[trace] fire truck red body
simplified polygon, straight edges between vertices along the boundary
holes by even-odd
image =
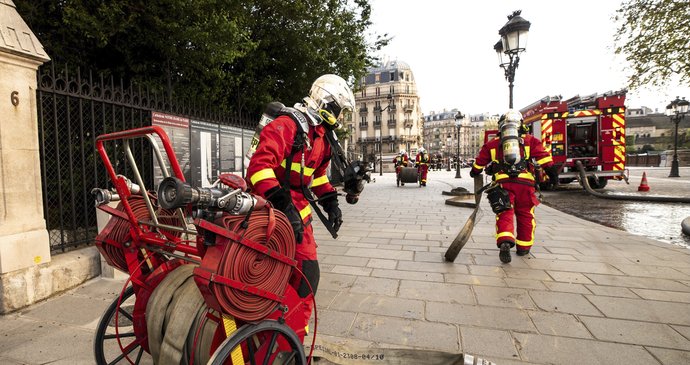
[[[578,96],[563,101],[561,96],[547,96],[520,110],[523,115],[525,124],[533,135],[540,138],[546,150],[550,151],[559,172],[559,182],[568,183],[579,178],[575,162],[579,160],[584,165],[589,183],[594,188],[603,188],[610,179],[627,179],[627,171],[625,167],[625,90],[622,91],[594,94],[582,97]]]

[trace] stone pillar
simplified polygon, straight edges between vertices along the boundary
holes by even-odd
[[[3,308],[8,300],[13,301],[20,298],[7,298],[13,296],[25,297],[29,302],[33,302],[33,287],[7,278],[26,275],[27,271],[39,270],[39,267],[51,260],[49,240],[43,213],[41,175],[39,152],[36,95],[37,79],[36,75],[38,67],[49,60],[41,44],[17,12],[12,0],[0,0],[0,280],[0,312],[4,312]],[[18,285],[24,293],[16,292],[13,285]]]

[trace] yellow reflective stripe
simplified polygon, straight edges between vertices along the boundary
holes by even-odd
[[[309,215],[311,214],[311,209],[309,205],[307,205],[304,209],[300,210],[300,217],[303,219]]]
[[[233,317],[227,314],[223,314],[222,317],[226,338],[228,338],[237,330],[236,323]],[[241,346],[237,346],[236,348],[231,351],[231,358],[233,364],[244,364],[244,360]]]
[[[531,173],[527,172],[523,173],[521,173],[516,177],[520,178],[533,181],[534,179],[533,175]],[[496,180],[507,179],[509,178],[509,175],[502,173],[496,173],[495,176]]]
[[[291,166],[291,170],[300,173],[301,167],[301,163],[299,162],[292,162]],[[304,175],[306,176],[310,176],[314,173],[315,169],[305,166],[304,169]],[[284,168],[286,168],[286,160],[283,160],[280,165]]]
[[[491,149],[490,152],[491,157],[491,161],[496,161],[496,149]]]
[[[265,179],[272,178],[276,178],[275,174],[272,168],[267,168],[258,171],[254,174],[251,176],[250,180],[253,185],[257,184],[256,183]]]
[[[478,165],[477,163],[473,163],[473,167],[480,170],[483,169],[484,166]]]
[[[527,241],[516,240],[516,243],[521,246],[526,246],[528,247],[533,245],[534,241],[536,225],[535,217],[534,214],[535,206],[533,206],[530,211],[530,214],[532,218],[531,221],[532,229],[530,233],[530,239],[531,240]]]
[[[323,175],[323,176],[316,178],[312,181],[312,188],[315,187],[325,184],[329,182],[327,175]]]
[[[514,239],[514,234],[511,232],[501,232],[496,234],[496,239],[503,237],[509,237]]]
[[[525,155],[525,159],[529,159],[530,155],[530,146],[524,146]]]
[[[537,164],[542,165],[553,161],[553,160],[551,156],[547,156],[537,161]]]
[[[516,244],[520,246],[532,246],[533,244],[533,240],[531,241],[526,241],[516,240]]]

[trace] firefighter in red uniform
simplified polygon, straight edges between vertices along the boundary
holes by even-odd
[[[420,147],[416,156],[415,161],[415,165],[418,169],[418,173],[420,181],[420,186],[426,186],[428,167],[429,169],[430,158],[428,154],[424,148]]]
[[[500,135],[483,145],[470,172],[471,177],[479,175],[485,167],[486,173],[493,176],[494,183],[487,191],[492,210],[497,214],[496,225],[496,242],[499,249],[499,259],[506,264],[511,261],[510,249],[515,245],[518,257],[528,254],[533,243],[536,224],[534,209],[540,203],[535,195],[535,164],[544,168],[553,184],[557,183],[557,176],[551,155],[543,147],[539,139],[524,133],[522,116],[518,111],[510,110],[499,119]],[[515,215],[517,223],[517,237],[514,233],[514,219]]]
[[[329,232],[337,232],[343,220],[336,193],[327,176],[327,168],[331,159],[331,148],[325,134],[333,132],[333,126],[337,126],[337,119],[344,109],[352,110],[355,101],[352,93],[345,80],[338,76],[328,74],[320,77],[313,83],[309,94],[302,103],[296,104],[292,115],[282,115],[266,125],[261,132],[258,146],[249,163],[247,177],[253,192],[269,200],[275,208],[285,213],[293,229],[297,243],[296,248],[296,259],[298,269],[303,272],[308,282],[295,270],[290,282],[303,300],[304,331],[296,330],[301,340],[305,336],[312,309],[312,297],[317,291],[320,274],[317,258],[316,244],[312,227],[312,210],[309,199],[318,198],[318,202],[328,216]],[[302,146],[295,152],[295,145]],[[301,136],[303,143],[297,143]]]
[[[401,175],[402,169],[403,167],[407,167],[409,162],[409,159],[405,150],[401,150],[398,156],[396,156],[393,160],[393,161],[395,168],[397,184],[399,186],[404,186],[404,184],[401,180]]]

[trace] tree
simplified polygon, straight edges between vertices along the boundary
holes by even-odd
[[[690,83],[690,46],[687,35],[690,34],[690,8],[687,1],[679,0],[624,0],[614,19],[617,24],[617,32],[614,38],[615,42],[615,53],[624,55],[632,68],[632,73],[629,77],[629,87],[634,88],[650,85],[661,86],[673,80],[677,77],[681,83]]]
[[[58,1],[48,0],[15,0],[17,9],[34,31],[50,56],[55,60],[139,83],[143,83],[172,97],[182,98],[246,114],[258,115],[267,101],[278,100],[289,106],[305,95],[314,79],[323,73],[336,73],[354,83],[374,61],[371,54],[389,41],[382,35],[372,44],[366,43],[365,34],[371,24],[369,0],[254,0],[238,1],[216,0],[106,0],[102,1],[88,0]]]

